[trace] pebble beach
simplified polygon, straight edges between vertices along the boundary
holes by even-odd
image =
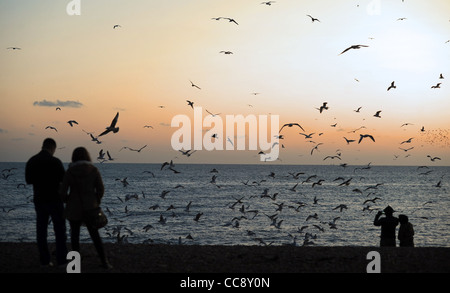
[[[401,248],[359,247],[307,247],[285,246],[224,246],[124,244],[104,243],[111,264],[114,268],[108,269],[102,268],[93,244],[81,244],[81,273],[181,273],[185,274],[198,273],[236,273],[249,274],[296,273],[366,273],[371,259],[367,259],[367,254],[371,251],[377,251],[380,255],[380,273],[450,273],[450,248],[430,247]],[[59,267],[40,267],[37,248],[35,243],[4,243],[0,244],[0,273],[66,273],[66,269]],[[50,242],[49,246],[54,258],[54,244]]]

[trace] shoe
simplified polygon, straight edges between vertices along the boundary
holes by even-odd
[[[101,267],[107,270],[111,269],[114,267],[108,262],[110,261],[106,261],[102,263]]]
[[[49,264],[41,264],[40,267],[43,268],[49,268],[54,267],[54,264],[51,262],[47,263]]]

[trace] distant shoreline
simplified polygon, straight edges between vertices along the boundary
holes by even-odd
[[[81,273],[88,273],[204,273],[248,273],[259,274],[282,273],[366,273],[368,264],[372,260],[367,258],[367,254],[371,251],[379,251],[381,263],[381,273],[450,273],[450,248],[444,247],[389,248],[383,247],[316,247],[272,246],[222,246],[176,245],[117,244],[108,243],[104,244],[113,269],[105,270],[100,267],[100,263],[93,245],[89,243],[81,245]],[[65,273],[65,268],[43,268],[39,267],[37,247],[35,243],[22,243],[0,242],[0,273]],[[54,243],[50,243],[50,250],[54,251]]]

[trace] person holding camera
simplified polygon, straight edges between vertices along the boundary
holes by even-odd
[[[399,219],[393,216],[394,211],[392,207],[388,206],[382,211],[380,211],[375,215],[374,226],[381,226],[381,234],[380,247],[396,247],[396,242],[395,231],[396,227],[399,223]],[[380,218],[383,214],[383,212],[386,217]]]

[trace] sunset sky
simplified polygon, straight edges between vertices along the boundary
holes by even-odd
[[[209,112],[220,113],[225,125],[225,115],[279,115],[279,124],[298,122],[312,138],[306,140],[299,128],[284,128],[278,164],[318,164],[431,165],[450,165],[450,2],[446,0],[365,0],[324,1],[278,0],[269,5],[253,0],[178,0],[163,1],[143,0],[81,0],[81,15],[67,15],[66,8],[70,0],[0,0],[0,161],[24,162],[40,150],[43,139],[50,136],[56,140],[59,148],[55,155],[65,162],[69,162],[74,147],[86,146],[94,160],[101,149],[109,151],[117,163],[160,163],[172,159],[179,163],[260,163],[257,151],[198,151],[188,158],[172,148],[171,137],[178,128],[170,128],[172,117],[185,114],[193,119],[193,110],[185,100],[190,100],[203,109],[203,119]],[[101,144],[93,143],[86,131],[98,136],[111,122],[118,111],[120,131],[100,137]],[[358,144],[359,134],[372,134],[374,142],[367,138]],[[339,53],[353,45],[367,45],[360,49]],[[317,109],[326,101],[329,109],[320,113]],[[221,19],[215,17],[233,18],[238,24]],[[68,120],[75,120],[80,124],[70,127]],[[138,149],[147,145],[140,153],[122,147]],[[323,159],[340,153],[340,159]],[[393,80],[397,88],[386,91]],[[442,158],[433,162],[426,155]],[[343,137],[356,140],[348,145]],[[322,143],[311,156],[311,148]],[[381,118],[372,116],[381,109]],[[225,147],[227,133],[221,136]],[[320,20],[312,22],[308,14]],[[191,81],[201,88],[191,87]],[[59,130],[46,129],[49,125]],[[431,88],[439,83],[441,88]],[[411,138],[411,143],[402,143]]]

